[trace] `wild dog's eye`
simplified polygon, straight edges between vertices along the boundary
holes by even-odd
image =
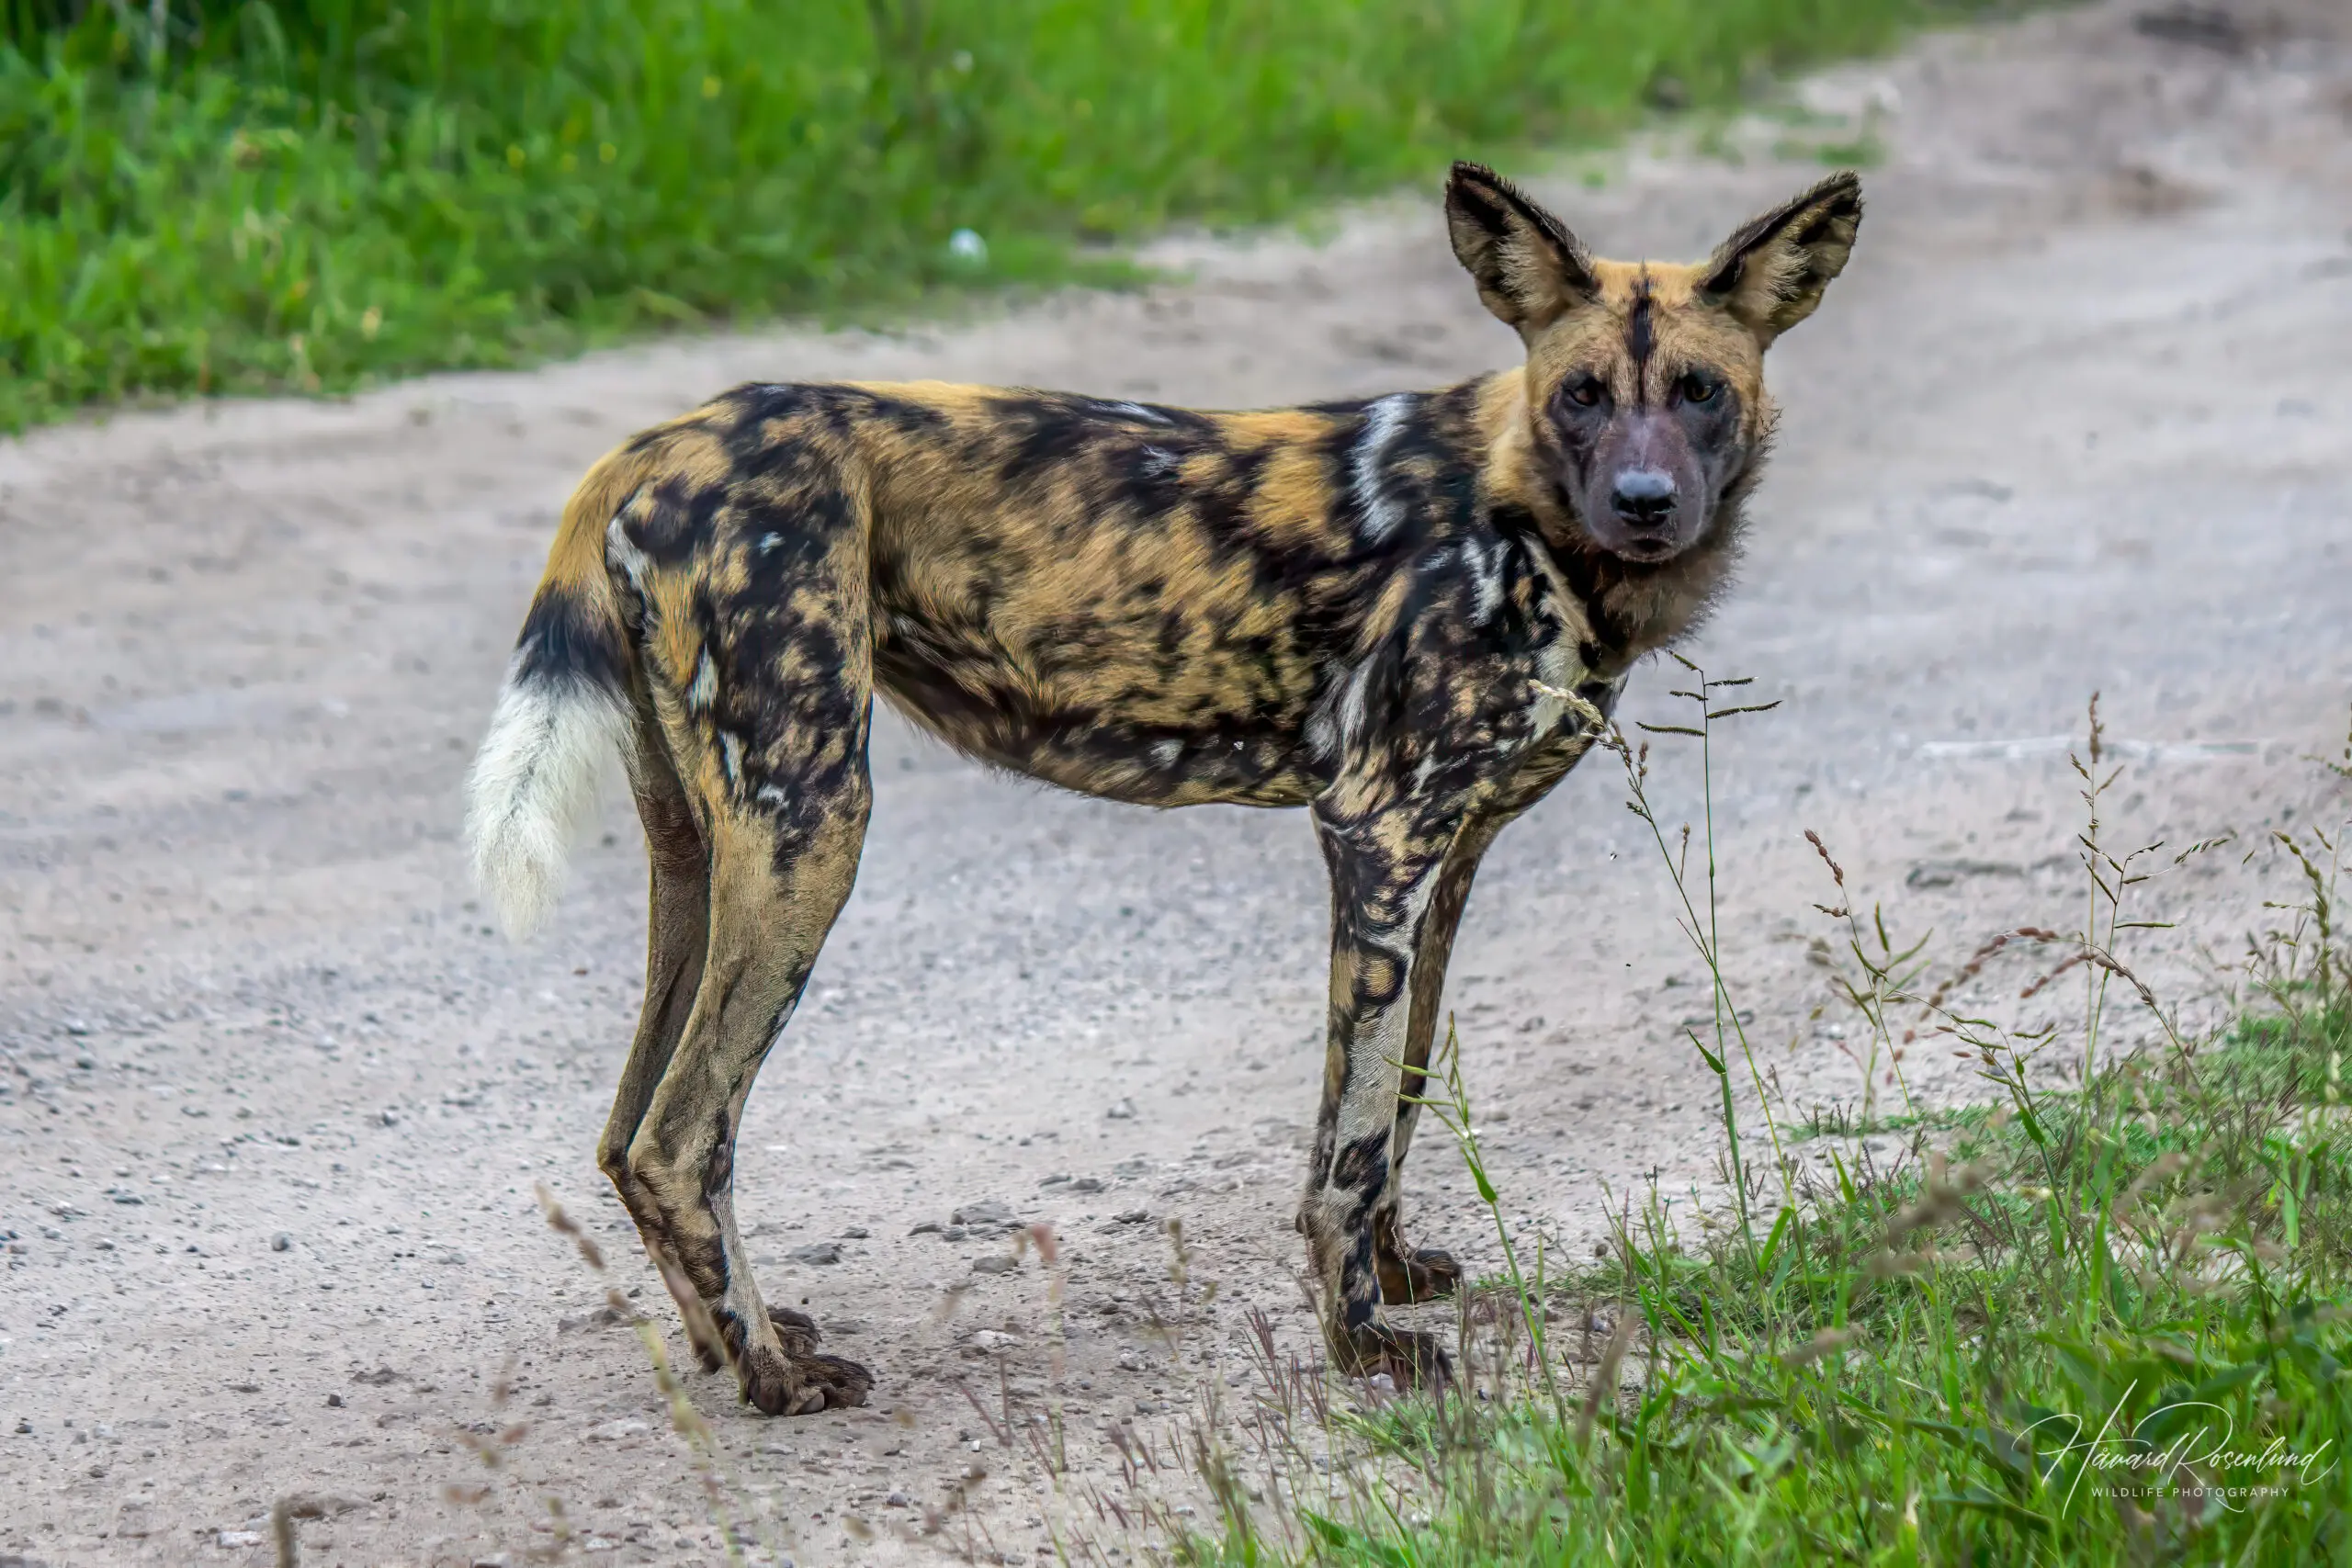
[[[1568,400],[1580,407],[1591,408],[1600,402],[1604,389],[1601,383],[1595,378],[1586,376],[1570,382],[1565,389],[1565,395]]]
[[[1690,403],[1702,404],[1712,400],[1721,389],[1721,383],[1693,371],[1685,376],[1682,382],[1681,392],[1683,399]]]

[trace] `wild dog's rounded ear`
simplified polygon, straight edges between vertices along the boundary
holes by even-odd
[[[1494,316],[1523,333],[1540,328],[1596,292],[1589,254],[1558,220],[1487,166],[1461,161],[1453,165],[1446,190],[1446,213],[1453,252],[1476,281],[1481,298]]]
[[[1840,170],[1782,206],[1751,220],[1721,245],[1702,269],[1701,293],[1723,304],[1765,344],[1814,312],[1829,282],[1843,270],[1854,243],[1863,209],[1859,175]]]

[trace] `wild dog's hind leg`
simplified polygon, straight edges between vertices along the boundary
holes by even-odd
[[[686,1025],[704,968],[708,922],[708,864],[701,834],[650,705],[641,702],[629,774],[646,840],[650,872],[647,975],[640,1019],[598,1147],[597,1160],[634,1219],[645,1246],[675,1292],[685,1278],[661,1209],[629,1168],[628,1153]],[[707,1371],[721,1363],[722,1349],[700,1332],[698,1314],[679,1303],[693,1348]]]
[[[692,1291],[660,1207],[628,1167],[628,1151],[684,1031],[704,969],[709,924],[709,866],[704,840],[650,702],[640,699],[636,747],[628,773],[646,839],[650,868],[649,946],[645,995],[640,1020],[598,1148],[598,1161],[636,1222],[642,1240],[673,1292]],[[678,1303],[693,1348],[706,1371],[716,1371],[725,1364],[726,1349],[702,1331],[707,1317],[684,1298]],[[807,1315],[786,1309],[769,1309],[786,1348],[813,1348],[819,1335]]]
[[[708,865],[707,932],[700,978],[681,1034],[625,1153],[628,1177],[648,1199],[686,1282],[709,1314],[746,1399],[773,1415],[865,1403],[873,1379],[862,1366],[816,1352],[806,1320],[769,1313],[743,1250],[731,1205],[734,1146],[745,1102],[761,1065],[786,1025],[854,881],[872,800],[866,750],[873,674],[865,550],[857,513],[777,457],[759,484],[744,483],[713,527],[694,595],[677,594],[647,640],[662,727],[701,834]]]
[[[649,1197],[687,1282],[711,1317],[747,1400],[771,1414],[797,1414],[864,1402],[873,1382],[865,1368],[816,1352],[805,1318],[777,1322],[765,1306],[741,1245],[732,1208],[733,1154],[742,1111],[759,1067],[791,1014],[830,927],[850,891],[870,803],[861,737],[854,785],[821,800],[804,795],[774,817],[727,808],[713,822],[707,949],[701,983],[681,1039],[627,1152],[629,1175]]]
[[[1500,820],[1479,816],[1464,825],[1443,861],[1420,926],[1410,975],[1410,1009],[1385,1187],[1373,1215],[1375,1259],[1382,1300],[1388,1304],[1409,1304],[1450,1295],[1458,1288],[1462,1269],[1452,1255],[1439,1248],[1413,1249],[1404,1240],[1401,1225],[1401,1169],[1411,1144],[1419,1109],[1414,1101],[1424,1095],[1428,1085],[1423,1071],[1429,1062],[1453,941],[1478,863],[1501,825]]]

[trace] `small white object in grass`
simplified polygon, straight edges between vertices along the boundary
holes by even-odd
[[[959,228],[951,234],[947,243],[948,253],[956,260],[977,265],[985,265],[988,259],[988,247],[984,239],[974,230],[967,228]]]

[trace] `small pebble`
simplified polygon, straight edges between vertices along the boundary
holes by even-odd
[[[841,1245],[836,1241],[825,1241],[791,1249],[786,1256],[793,1262],[807,1265],[829,1265],[840,1263],[842,1255]]]
[[[1132,1099],[1123,1098],[1109,1108],[1105,1113],[1108,1119],[1120,1120],[1135,1119],[1138,1113]]]
[[[1015,1228],[1020,1222],[1009,1206],[1000,1200],[989,1199],[959,1207],[950,1217],[954,1224],[983,1231],[992,1229],[1001,1230]]]
[[[292,1246],[292,1239],[288,1234],[281,1232],[272,1235],[270,1246],[274,1252],[288,1252]]]

